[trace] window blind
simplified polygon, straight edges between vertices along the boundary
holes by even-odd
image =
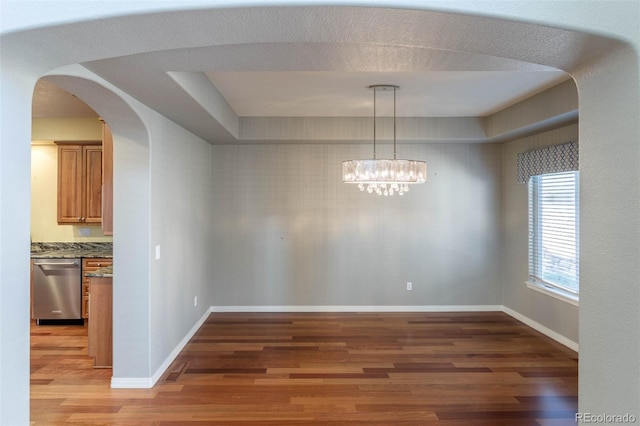
[[[579,238],[579,176],[577,171],[559,173],[532,176],[529,182],[529,281],[538,284],[557,288],[577,295],[579,288]]]

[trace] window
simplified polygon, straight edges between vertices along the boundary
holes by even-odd
[[[532,176],[529,181],[529,277],[528,284],[556,296],[574,303],[578,301],[579,282],[579,171],[565,172]]]

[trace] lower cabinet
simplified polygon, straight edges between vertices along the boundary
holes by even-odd
[[[89,296],[90,292],[89,283],[89,277],[84,276],[87,273],[94,272],[108,266],[112,266],[113,262],[113,258],[83,258],[82,261],[82,317],[85,319],[89,319]]]
[[[112,368],[112,277],[91,277],[89,284],[90,290],[89,307],[90,317],[88,327],[88,337],[89,355],[94,357],[94,368]]]
[[[33,259],[30,259],[30,318],[33,319],[37,319],[34,317],[33,304],[33,292],[34,272],[34,263]]]
[[[103,268],[114,265],[112,258],[83,258],[82,265],[82,317],[88,320],[88,349],[89,355],[94,357],[94,368],[112,368],[112,277],[87,277],[85,274],[97,271]]]

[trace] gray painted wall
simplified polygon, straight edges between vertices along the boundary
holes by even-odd
[[[359,191],[356,186],[341,183],[341,162],[347,159],[372,157],[370,145],[319,145],[215,146],[213,158],[215,200],[211,216],[215,243],[210,259],[213,264],[213,306],[308,305],[348,306],[353,305],[500,305],[500,147],[496,145],[453,144],[401,145],[399,156],[427,160],[428,181],[403,196],[383,197]],[[413,292],[406,291],[406,281],[413,282]],[[379,155],[391,147],[379,148]]]
[[[525,282],[528,277],[528,185],[517,183],[517,154],[529,150],[572,141],[578,141],[578,125],[576,124],[511,142],[502,145],[502,264],[503,268],[502,283],[503,305],[527,317],[575,342],[579,341],[578,324],[578,307],[525,287]]]
[[[150,263],[151,278],[150,293],[150,374],[158,374],[158,369],[209,307],[212,271],[209,256],[212,244],[211,222],[215,220],[211,213],[212,202],[215,195],[212,190],[213,176],[211,165],[212,146],[159,115],[154,115],[151,128],[150,171]],[[160,259],[156,260],[155,246],[160,246]],[[194,297],[198,297],[198,305],[194,307]]]
[[[119,230],[114,237],[113,319],[113,377],[138,377],[145,373],[149,374],[149,310],[151,305],[149,295],[149,263],[148,256],[149,226],[144,221],[136,220],[138,216],[149,212],[149,147],[138,142],[127,139],[114,132],[114,230]],[[131,322],[135,322],[142,327],[132,327]]]

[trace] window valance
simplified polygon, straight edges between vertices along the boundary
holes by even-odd
[[[574,142],[567,143],[524,152],[517,155],[518,178],[518,183],[528,183],[530,177],[539,175],[579,170],[579,150],[578,143]]]

